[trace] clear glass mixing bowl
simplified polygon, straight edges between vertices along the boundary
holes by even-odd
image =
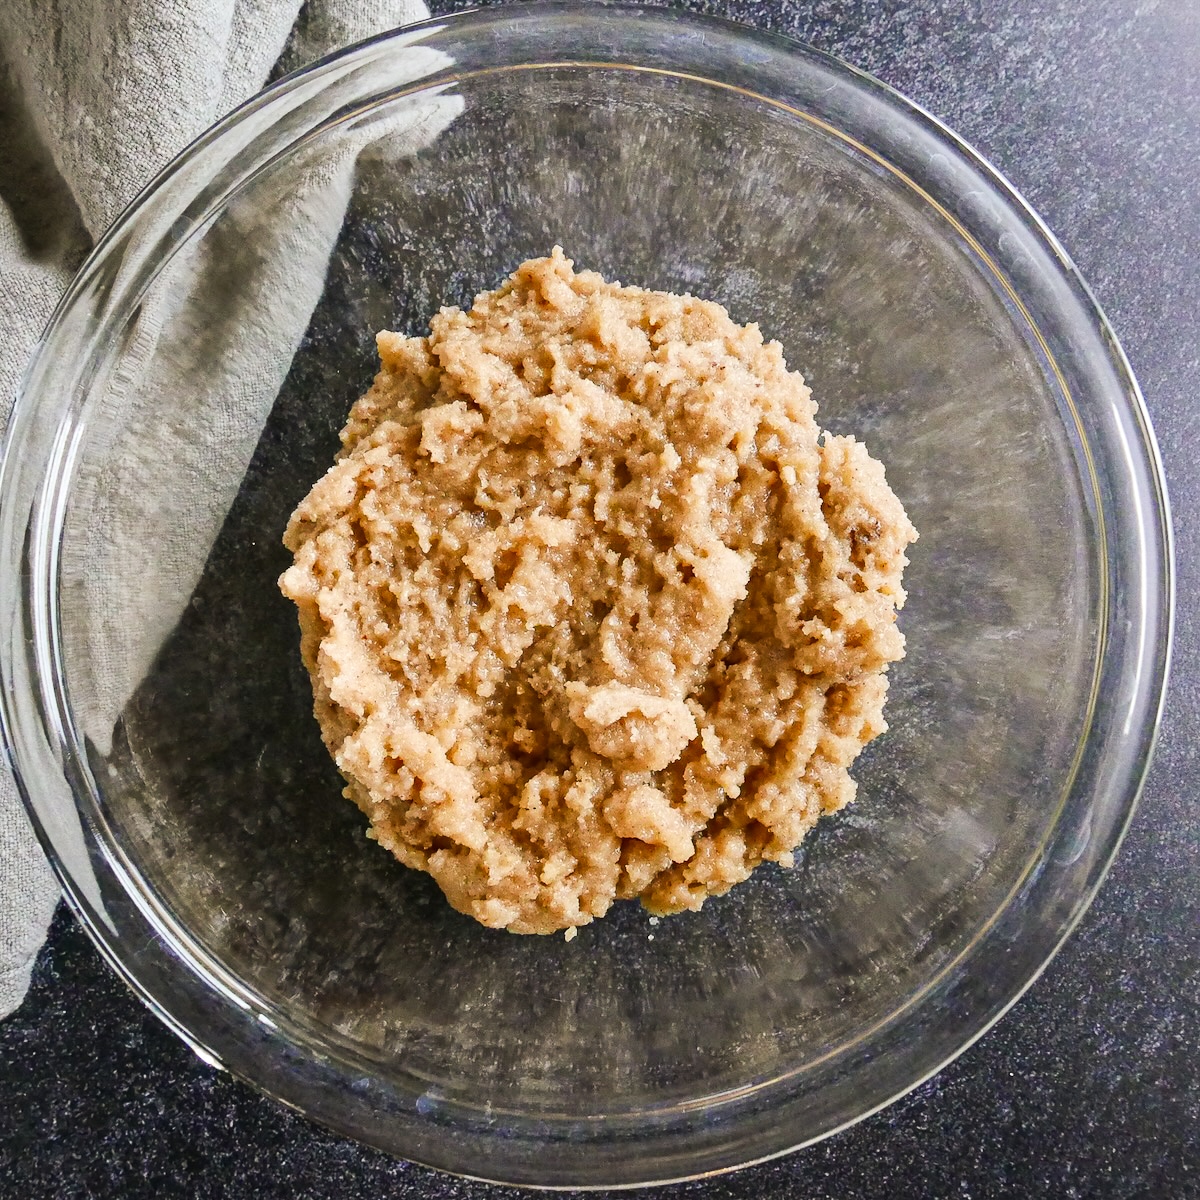
[[[1170,535],[1165,493],[1146,413],[1116,340],[1059,245],[992,169],[931,118],[872,79],[805,47],[738,27],[649,9],[544,5],[491,8],[374,40],[288,78],[193,144],[116,224],[76,280],[45,337],[16,408],[3,465],[0,602],[5,731],[32,815],[76,911],[112,964],[196,1051],[337,1130],[415,1160],[475,1176],[540,1185],[614,1185],[673,1179],[744,1164],[820,1138],[910,1089],[978,1036],[1033,979],[1087,905],[1127,825],[1150,754],[1166,671],[1171,611]],[[438,304],[463,301],[554,244],[611,278],[715,298],[777,339],[813,387],[826,426],[865,438],[921,532],[906,580],[908,658],[892,671],[891,730],[860,759],[858,802],[817,827],[790,870],[771,867],[701,912],[656,923],[627,903],[568,943],[490,931],[451,911],[426,877],[401,868],[368,839],[319,740],[292,607],[276,590],[286,516],[333,457],[338,426],[374,372],[373,332],[422,329]]]

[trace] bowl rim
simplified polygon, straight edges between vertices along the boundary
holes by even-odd
[[[156,207],[169,207],[177,184],[192,185],[188,170],[244,123],[264,120],[295,91],[327,80],[380,50],[429,42],[446,28],[466,37],[501,25],[570,23],[575,29],[602,25],[608,39],[634,25],[711,33],[733,44],[791,59],[798,71],[818,67],[926,133],[984,181],[1046,256],[1087,318],[1123,392],[1133,440],[1126,447],[1130,470],[1143,480],[1142,499],[1149,501],[1141,583],[1156,563],[1157,596],[1139,594],[1141,620],[1137,624],[1149,655],[1136,688],[1146,719],[1136,728],[1137,749],[1126,764],[1120,819],[1109,830],[1086,885],[1058,924],[1053,945],[1017,988],[976,1019],[965,1037],[919,1076],[813,1137],[777,1138],[778,1146],[752,1157],[639,1179],[586,1180],[582,1182],[492,1176],[417,1154],[404,1156],[475,1178],[556,1187],[619,1187],[675,1182],[761,1162],[820,1140],[879,1110],[922,1083],[977,1040],[1028,990],[1086,911],[1128,829],[1147,772],[1163,709],[1174,619],[1174,551],[1169,504],[1160,456],[1143,399],[1127,359],[1096,299],[1053,234],[997,169],[926,111],[860,69],[786,37],[714,17],[602,0],[588,11],[566,2],[526,3],[437,17],[359,43],[295,72],[245,103],[185,148],[135,199],[104,236],[68,289],[37,345],[13,410],[0,459],[0,629],[9,615],[13,632],[0,648],[0,724],[25,806],[72,908],[109,963],[164,1022],[204,1059],[295,1107],[295,1100],[232,1063],[131,966],[126,944],[117,936],[103,904],[84,885],[68,863],[60,831],[45,817],[52,805],[44,770],[56,755],[31,754],[30,733],[41,733],[47,748],[58,751],[58,768],[76,802],[89,785],[86,777],[72,767],[71,713],[60,684],[53,557],[36,537],[28,549],[25,537],[40,503],[44,519],[54,475],[50,469],[28,504],[28,448],[40,415],[35,401],[46,358],[70,335],[72,318],[100,283],[111,283],[113,267],[134,229]],[[85,825],[94,866],[98,860],[124,886],[164,954],[191,971],[199,971],[194,948],[183,943],[129,881],[127,865],[96,822]],[[215,188],[207,209],[196,201],[205,196],[183,197],[191,229],[230,197]],[[397,97],[482,73],[450,71],[397,90]],[[655,69],[616,61],[561,58],[552,61],[561,66]],[[223,1004],[245,1007],[245,1000],[214,984],[214,970],[202,973]],[[361,1139],[357,1132],[306,1107],[307,1116]],[[53,451],[68,454],[63,424]],[[895,166],[864,144],[860,148],[890,169]],[[730,86],[698,73],[695,82]],[[1098,671],[1108,649],[1097,648]],[[511,69],[532,69],[537,63],[512,64]],[[751,94],[782,105],[767,92]],[[36,688],[35,712],[26,710]],[[1009,289],[1024,310],[1018,289]]]

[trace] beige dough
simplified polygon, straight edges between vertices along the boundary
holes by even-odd
[[[907,545],[917,536],[877,462],[853,439],[820,433],[809,390],[755,326],[738,327],[718,304],[608,283],[594,272],[578,272],[557,248],[551,257],[527,262],[497,291],[480,295],[469,312],[443,308],[426,339],[379,333],[382,370],[350,415],[338,460],[295,511],[284,540],[296,557],[280,587],[299,607],[303,654],[324,739],[377,840],[406,865],[431,873],[454,907],[491,926],[539,934],[589,923],[617,899],[637,897],[656,915],[696,909],[768,860],[784,863],[820,815],[842,808],[855,794],[848,768],[867,742],[884,730],[885,666],[904,655],[896,614]]]

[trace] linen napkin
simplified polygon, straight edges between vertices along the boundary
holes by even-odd
[[[429,15],[421,0],[127,0],[58,0],[49,16],[39,0],[6,0],[0,7],[0,425],[6,422],[27,358],[63,290],[91,246],[146,182],[194,137],[270,80],[334,48]],[[0,1019],[20,1005],[58,897],[58,887],[31,829],[7,769],[0,766]],[[342,218],[335,197],[349,194],[351,163],[335,167],[346,175],[344,189],[325,189],[325,207],[305,215],[313,224],[304,262],[287,259],[288,245],[263,265],[262,290],[278,288],[281,273],[304,284],[293,289],[289,334],[298,342],[318,297],[323,266]],[[186,600],[189,572],[196,572],[224,514],[219,501],[199,519],[212,528],[191,529],[192,556],[156,563]],[[166,631],[148,628],[142,644],[119,646],[120,660],[109,670],[116,705],[135,681]],[[286,361],[240,382],[250,408],[268,408],[286,372]],[[408,134],[409,141],[430,137],[455,114],[450,102],[432,108]],[[234,488],[257,426],[249,422],[225,469]],[[197,469],[210,469],[209,446],[198,446]]]

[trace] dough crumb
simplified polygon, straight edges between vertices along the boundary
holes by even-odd
[[[843,807],[855,795],[848,769],[866,743],[885,730],[886,667],[905,653],[897,622],[906,547],[917,535],[877,463],[856,440],[821,432],[809,389],[755,325],[737,326],[717,303],[609,283],[555,252],[524,264],[497,290],[479,295],[469,311],[444,307],[425,338],[379,333],[380,373],[349,415],[337,461],[295,510],[283,540],[295,557],[279,584],[300,610],[301,644],[323,737],[375,839],[406,865],[431,873],[454,907],[489,926],[525,933],[574,932],[624,898],[638,898],[653,915],[692,910],[746,878],[763,860],[791,865],[792,852],[819,817]]]

